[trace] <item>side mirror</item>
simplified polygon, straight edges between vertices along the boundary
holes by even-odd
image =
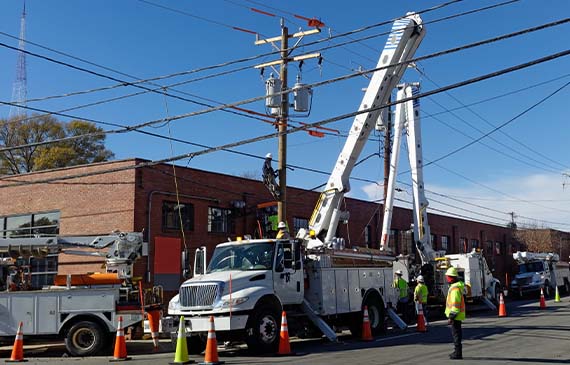
[[[190,264],[189,253],[186,249],[181,252],[181,259],[182,275],[184,279],[185,280],[189,278],[190,276]]]
[[[206,248],[207,247],[203,246],[195,250],[194,269],[194,276],[201,275],[205,274],[206,270]]]
[[[275,267],[275,272],[279,272],[277,273],[283,272],[285,268],[283,262],[284,261],[281,261],[277,263]]]

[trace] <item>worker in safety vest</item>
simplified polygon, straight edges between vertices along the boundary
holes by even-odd
[[[278,230],[279,230],[276,237],[278,239],[289,239],[290,237],[290,235],[285,222],[281,221],[278,225]]]
[[[450,354],[449,359],[462,359],[462,322],[466,316],[464,294],[464,283],[460,280],[456,267],[450,267],[445,273],[447,281],[450,285],[447,296],[445,314],[448,319],[448,323],[451,327],[451,331],[454,343],[454,352]]]
[[[417,284],[414,290],[414,299],[416,311],[417,314],[419,311],[419,306],[421,305],[425,323],[426,326],[428,324],[427,317],[427,306],[428,290],[425,284],[424,277],[420,274],[416,279]]]
[[[399,293],[399,297],[397,305],[397,310],[405,316],[403,317],[407,317],[406,305],[408,302],[408,283],[402,277],[403,274],[401,270],[397,270],[395,273],[395,279],[393,285],[393,287],[397,289]],[[405,321],[408,318],[404,318]]]

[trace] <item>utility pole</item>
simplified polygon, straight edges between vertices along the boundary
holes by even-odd
[[[288,58],[288,29],[285,25],[283,19],[281,19],[282,36],[281,37],[281,51],[280,53],[282,61],[280,71],[280,78],[282,86],[282,102],[278,119],[278,129],[279,133],[278,144],[278,160],[280,197],[282,198],[278,202],[278,221],[286,222],[286,173],[287,163],[286,159],[287,155],[287,120],[289,112],[289,101],[288,94],[284,92],[287,90],[287,78],[288,74],[287,70]]]
[[[9,112],[9,118],[23,116],[26,112],[24,108],[26,106],[27,92],[26,54],[24,53],[25,47],[25,18],[26,14],[25,5],[25,0],[20,24],[20,33],[18,45],[18,56],[16,68],[16,78],[13,85],[12,96],[12,103],[15,104],[11,106]]]
[[[278,208],[278,221],[287,222],[286,205],[287,171],[287,131],[289,112],[289,93],[287,80],[288,76],[287,67],[289,62],[294,61],[302,61],[308,59],[321,57],[320,53],[307,54],[293,57],[289,57],[304,36],[320,33],[318,26],[325,25],[321,23],[314,25],[309,21],[309,26],[317,26],[315,29],[289,34],[288,29],[285,25],[284,19],[281,19],[281,36],[261,40],[257,39],[254,45],[268,44],[272,44],[274,48],[278,49],[280,54],[281,59],[254,66],[258,69],[280,65],[279,75],[281,86],[280,90],[281,96],[281,103],[275,115],[277,122],[277,128],[279,133],[278,142],[278,161],[279,191]],[[299,38],[293,47],[289,48],[289,38]],[[276,41],[281,41],[280,48],[275,45]]]

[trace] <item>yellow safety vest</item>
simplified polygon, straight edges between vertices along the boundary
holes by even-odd
[[[463,294],[464,288],[464,282],[458,281],[450,286],[448,292],[447,296],[445,314],[447,318],[450,318],[450,313],[457,313],[454,319],[459,321],[463,321],[466,316],[465,303]]]
[[[427,302],[428,294],[428,290],[426,285],[422,283],[418,283],[414,291],[414,298],[415,300],[421,302],[419,303],[426,304]]]
[[[407,297],[408,293],[408,286],[407,282],[403,279],[401,278],[399,278],[395,280],[393,285],[395,289],[396,288],[399,289],[399,298],[403,298]]]

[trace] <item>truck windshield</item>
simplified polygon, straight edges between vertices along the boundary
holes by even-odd
[[[531,263],[520,264],[519,267],[519,272],[521,273],[540,272],[544,271],[543,265],[542,262],[529,262]]]
[[[207,269],[207,273],[223,271],[236,270],[246,271],[253,270],[268,270],[272,269],[273,263],[274,247],[274,243],[266,242],[268,243],[238,244],[216,248]]]

